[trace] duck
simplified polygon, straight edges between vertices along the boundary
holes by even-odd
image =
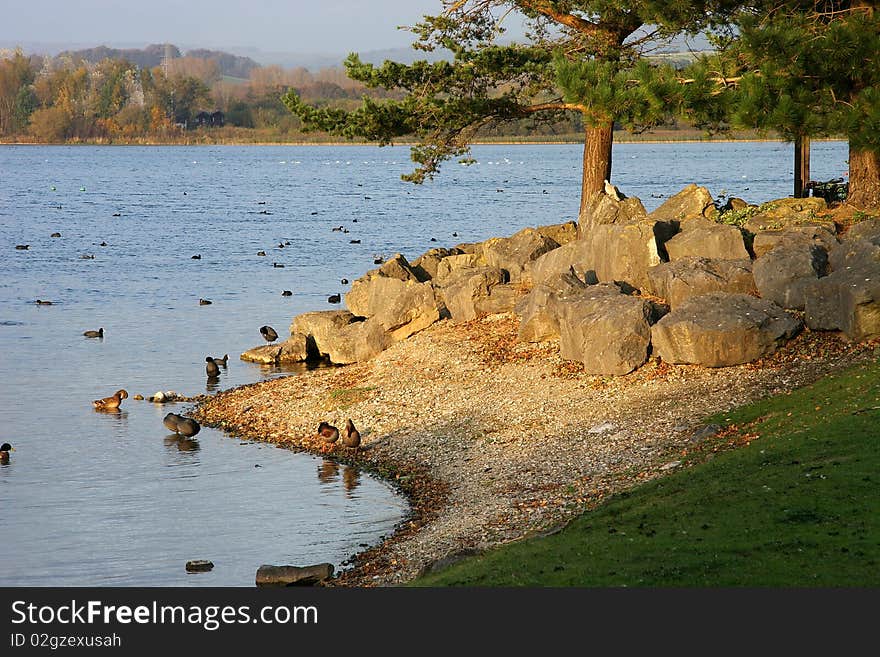
[[[283,290],[282,292],[282,296],[292,296],[292,291],[290,290]]]
[[[189,437],[196,435],[201,429],[200,424],[195,420],[173,413],[168,413],[163,419],[163,423],[165,427],[177,434]]]
[[[10,455],[9,453],[15,450],[7,441],[0,446],[0,463],[5,464],[9,462]]]
[[[278,268],[284,268],[285,266],[284,264],[275,262],[273,263],[273,267]]]
[[[53,302],[48,300],[36,299],[34,304],[41,305],[53,305]]]
[[[60,232],[55,232],[51,234],[50,237],[55,238],[59,238],[62,236]]]
[[[350,282],[349,281],[347,278],[343,278],[340,280],[341,284],[346,285]]]
[[[324,421],[319,423],[318,434],[325,443],[335,443],[339,438],[339,433],[338,428]]]
[[[354,425],[351,419],[347,419],[346,423],[341,435],[343,445],[347,448],[353,448],[356,454],[358,450],[361,442],[361,436],[359,430]]]
[[[88,330],[83,333],[83,336],[90,338],[103,338],[104,332],[103,326],[97,330]]]
[[[111,410],[119,408],[123,399],[127,399],[128,395],[126,389],[120,389],[113,394],[112,396],[101,399],[95,400],[92,403],[95,409],[100,410]]]
[[[196,260],[200,260],[201,258],[201,254],[196,254],[191,256],[191,259]]]
[[[262,336],[266,341],[270,343],[278,339],[278,334],[271,326],[265,325],[259,329]]]
[[[339,294],[333,294],[328,297],[328,303],[334,304],[342,302],[341,301],[341,295]]]
[[[213,357],[208,356],[205,358],[206,364],[206,373],[209,378],[214,377],[218,377],[220,374],[220,369],[218,365],[215,361]]]
[[[202,305],[210,305],[213,303],[210,299],[200,298],[199,300],[199,304]]]
[[[17,250],[28,250],[30,245],[26,244],[19,244],[15,246],[16,251]]]
[[[259,256],[266,256],[266,252],[261,250],[262,251],[258,251],[256,255]]]
[[[227,367],[228,359],[228,354],[224,354],[223,358],[213,357],[214,361],[218,364],[224,367]]]

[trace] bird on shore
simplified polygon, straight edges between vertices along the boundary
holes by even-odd
[[[260,328],[260,332],[263,338],[269,343],[270,343],[278,339],[278,334],[271,326],[265,325]]]
[[[177,434],[189,437],[196,435],[200,430],[200,424],[195,420],[173,413],[168,413],[163,419],[163,423],[165,427]]]
[[[341,295],[339,294],[333,294],[328,297],[328,303],[334,304],[342,302],[341,301]]]
[[[213,357],[207,356],[205,360],[206,362],[206,371],[208,378],[214,378],[219,377],[220,373],[220,369],[218,365],[215,361]]]
[[[358,429],[354,425],[351,419],[347,419],[345,426],[341,434],[342,443],[346,448],[353,449],[357,454],[361,441],[361,435]]]
[[[0,463],[5,464],[9,462],[10,455],[9,453],[15,449],[7,442],[0,445]]]
[[[332,444],[336,442],[339,438],[339,432],[337,428],[324,421],[319,423],[318,431],[318,435],[324,442]]]
[[[103,338],[104,332],[103,326],[97,330],[88,330],[83,333],[84,336],[88,338]]]
[[[127,398],[129,393],[124,389],[120,389],[111,396],[96,400],[94,399],[92,403],[95,409],[100,410],[115,410],[119,407],[123,399]]]

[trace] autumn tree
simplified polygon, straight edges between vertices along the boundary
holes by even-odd
[[[364,63],[354,53],[344,62],[348,75],[372,88],[403,89],[405,97],[381,102],[365,97],[362,106],[353,112],[309,106],[292,90],[282,98],[289,109],[303,119],[305,126],[347,137],[363,137],[384,145],[403,135],[415,135],[420,143],[411,150],[417,169],[406,178],[418,183],[434,175],[445,159],[466,154],[474,137],[487,126],[532,116],[539,121],[557,121],[564,112],[577,112],[582,116],[584,129],[581,218],[588,214],[591,201],[611,178],[613,128],[616,123],[631,129],[646,129],[669,119],[679,103],[679,85],[671,67],[647,60],[645,54],[663,40],[684,32],[695,32],[724,16],[736,3],[719,1],[672,2],[605,0],[581,1],[521,0],[442,0],[442,14],[426,17],[412,29],[419,38],[413,47],[426,51],[444,49],[452,53],[451,60],[414,62],[411,66],[387,61],[379,67]],[[505,19],[512,12],[525,20],[527,38],[524,43],[501,43]]]
[[[0,60],[0,134],[5,135],[14,134],[24,129],[31,113],[36,107],[36,100],[32,87],[36,72],[29,58],[19,50],[10,57]]]
[[[849,140],[849,190],[847,203],[860,208],[880,208],[880,12],[876,1],[855,0],[777,1],[741,14],[737,21],[739,38],[731,42],[728,57],[738,68],[741,76],[733,104],[733,120],[739,125],[775,129],[786,139],[843,135]],[[728,68],[730,75],[738,72]]]

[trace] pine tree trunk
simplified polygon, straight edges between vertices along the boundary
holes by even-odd
[[[596,127],[586,124],[583,157],[582,192],[580,211],[580,217],[584,217],[593,198],[604,190],[604,182],[611,179],[613,131],[613,121]]]
[[[876,152],[869,150],[860,150],[850,147],[849,158],[849,185],[846,203],[856,208],[865,210],[880,208],[880,155]]]

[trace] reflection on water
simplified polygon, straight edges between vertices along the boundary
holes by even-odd
[[[214,377],[208,376],[205,388],[207,393],[211,394],[216,392],[220,390],[220,377]]]
[[[333,460],[324,458],[318,467],[318,479],[323,484],[330,484],[338,480],[339,472],[339,464]]]
[[[200,449],[200,445],[198,440],[194,438],[189,438],[174,434],[169,434],[164,440],[166,447],[182,452],[194,452]]]
[[[359,471],[353,467],[346,465],[343,472],[343,481],[345,489],[348,493],[353,492],[360,484],[360,477],[361,475]]]
[[[361,473],[355,468],[349,465],[340,466],[338,462],[332,459],[324,458],[317,468],[317,475],[320,482],[325,485],[334,485],[340,480],[340,469],[343,471],[341,476],[343,489],[349,494],[359,487],[361,483]]]

